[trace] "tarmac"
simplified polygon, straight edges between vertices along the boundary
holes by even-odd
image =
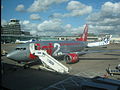
[[[104,50],[102,51],[111,50],[108,52],[94,53],[90,53],[80,56],[79,57],[79,62],[74,64],[67,64],[63,61],[59,61],[63,64],[68,67],[69,67],[70,71],[70,73],[68,74],[61,74],[44,70],[39,70],[38,67],[38,62],[31,66],[30,68],[26,69],[23,68],[22,65],[18,64],[15,62],[11,60],[6,58],[6,56],[2,56],[1,59],[2,59],[1,63],[3,68],[2,69],[1,71],[2,75],[2,84],[3,90],[7,90],[5,89],[12,90],[64,90],[61,88],[68,88],[65,90],[80,90],[80,88],[79,87],[81,82],[89,80],[97,76],[103,77],[108,76],[106,77],[115,80],[120,81],[120,75],[117,75],[111,76],[107,74],[106,70],[110,64],[110,68],[113,69],[119,64],[120,64],[120,44],[111,44],[106,47],[108,48],[91,48],[88,50]],[[17,45],[15,44],[2,44],[1,47],[2,51],[4,49],[5,51],[9,52]],[[117,51],[111,51],[113,50],[119,50]],[[87,90],[86,88],[85,90]]]

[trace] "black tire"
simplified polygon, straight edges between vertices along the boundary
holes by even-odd
[[[30,67],[30,66],[26,64],[26,65],[23,66],[25,70],[26,69]]]

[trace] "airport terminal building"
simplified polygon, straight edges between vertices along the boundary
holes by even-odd
[[[19,20],[13,19],[11,19],[10,22],[7,23],[7,25],[1,26],[1,43],[7,43],[14,42],[17,40],[15,39],[23,40],[23,39],[27,40],[31,38],[32,38],[34,37],[30,35],[30,32],[26,32],[21,30],[21,26],[19,22]]]

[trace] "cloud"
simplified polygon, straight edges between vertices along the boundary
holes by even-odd
[[[62,28],[63,29],[61,20],[57,19],[53,19],[55,20],[46,20],[42,23],[38,25],[38,30],[40,31],[44,31],[47,32],[45,31],[57,32],[61,32]]]
[[[79,33],[79,34],[83,32],[84,26],[79,27],[77,28],[73,28],[71,24],[69,24],[63,25],[62,21],[59,19],[54,19],[50,20],[46,20],[41,23],[38,24],[32,23],[28,20],[25,20],[20,22],[22,30],[30,32],[32,35],[36,35],[47,36],[51,36],[66,35],[74,35]]]
[[[33,4],[28,8],[28,11],[31,12],[39,12],[47,10],[51,5],[56,4],[62,3],[67,1],[69,0],[34,0]]]
[[[67,14],[68,16],[81,16],[82,15],[88,14],[92,12],[92,7],[91,6],[88,6],[80,2],[77,1],[72,1],[68,3],[67,10],[71,11],[71,13]],[[66,15],[66,14],[65,15]]]
[[[68,24],[64,26],[65,32],[64,31],[63,35],[79,35],[83,33],[85,25],[80,26],[75,28],[71,26],[73,25],[70,24]]]
[[[111,14],[110,13],[116,14],[120,14],[120,2],[117,3],[107,2],[103,5],[102,6],[102,10],[101,8],[102,12],[107,13]]]
[[[1,9],[3,9],[3,5],[1,5]]]
[[[26,25],[30,23],[30,21],[26,20],[25,20],[21,23],[24,25]]]
[[[16,7],[16,11],[23,12],[25,11],[24,5],[22,4],[21,4]]]
[[[31,22],[27,20],[21,21],[21,24],[22,30],[27,31],[28,31],[33,35],[49,36],[51,36],[58,35],[64,32],[64,30],[61,20],[58,19],[54,20],[56,19],[52,20],[46,20],[41,23],[37,24],[35,23],[31,23]]]
[[[42,18],[38,15],[40,14],[32,14],[31,16],[30,14],[30,19],[35,20],[40,20]]]
[[[92,14],[88,16],[86,20],[88,21],[86,22],[93,26],[92,30],[93,28],[92,32],[97,31],[97,33],[105,33],[116,34],[120,33],[119,26],[120,28],[120,2],[116,3],[109,2],[105,2],[102,6],[100,11],[98,12],[92,13]]]
[[[30,32],[31,35],[37,35],[37,25],[39,25],[35,23],[31,23],[29,20],[25,20],[20,22],[21,26],[21,29],[24,31]]]
[[[3,19],[1,19],[1,24],[2,26],[7,25],[7,21]]]
[[[72,35],[76,35],[77,34],[78,35],[82,33],[83,33],[84,27],[85,26],[81,26],[76,28],[72,27],[72,25],[71,24],[63,25],[61,21],[62,20],[48,20],[50,21],[45,21],[42,23],[38,25],[38,29],[39,35],[50,36],[59,36],[63,35],[61,36]]]
[[[88,6],[78,1],[70,1],[67,6],[66,9],[70,12],[62,14],[60,13],[55,13],[51,16],[54,17],[56,18],[57,17],[67,17],[76,16],[80,16],[91,13],[92,11],[92,6]]]

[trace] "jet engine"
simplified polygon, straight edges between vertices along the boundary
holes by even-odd
[[[78,62],[78,54],[73,53],[69,53],[71,54],[68,54],[64,56],[64,60],[65,60],[67,64],[75,63]]]

